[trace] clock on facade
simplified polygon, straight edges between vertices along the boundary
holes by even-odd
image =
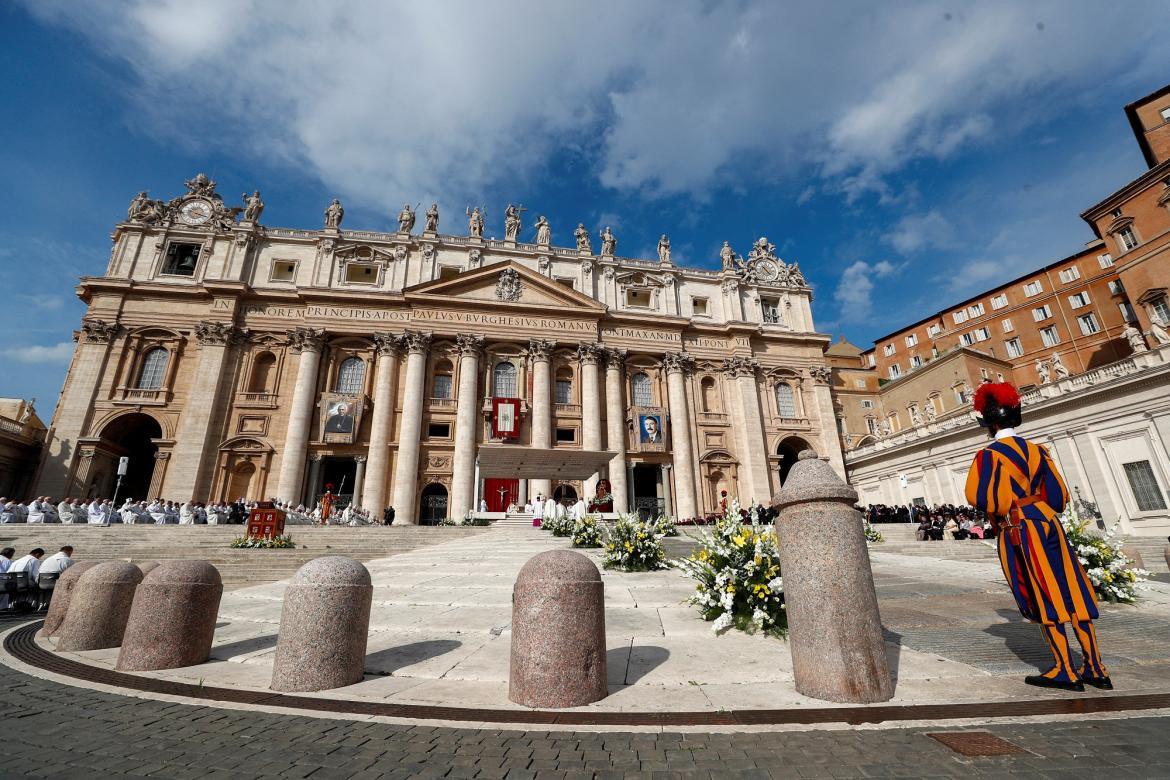
[[[768,259],[764,259],[756,262],[754,267],[755,275],[760,281],[768,282],[775,281],[779,276],[779,268],[776,262]]]
[[[201,225],[207,222],[213,214],[213,210],[210,204],[203,200],[196,199],[187,202],[180,209],[180,219],[185,223],[189,225]]]

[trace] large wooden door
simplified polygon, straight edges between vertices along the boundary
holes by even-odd
[[[491,478],[484,481],[484,499],[487,503],[489,512],[505,512],[509,504],[518,502],[519,492],[519,479]]]

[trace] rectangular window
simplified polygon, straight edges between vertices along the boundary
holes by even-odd
[[[1034,320],[1038,322],[1051,317],[1051,309],[1048,304],[1032,309]]]
[[[575,289],[575,280],[571,278],[563,277],[558,277],[554,280],[558,283],[571,289]]]
[[[960,324],[966,321],[969,317],[967,310],[959,310],[952,313],[952,317],[955,324]]]
[[[556,403],[561,404],[571,404],[572,383],[568,380],[556,380],[555,385],[555,391]]]
[[[692,298],[692,311],[695,316],[706,316],[708,313],[708,299],[706,298],[694,297],[696,298]]]
[[[1023,288],[1025,296],[1030,297],[1034,296],[1043,292],[1043,286],[1041,281],[1035,281],[1024,285]]]
[[[917,334],[910,334],[905,337],[905,342],[907,347],[912,347],[918,344],[918,339]]]
[[[1045,347],[1053,347],[1060,343],[1059,331],[1054,325],[1039,329]]]
[[[1098,263],[1102,269],[1110,267],[1114,265],[1113,259],[1110,253],[1105,253],[1098,255]]]
[[[899,365],[896,363],[889,366],[889,375],[891,379],[898,379],[901,375],[901,370]]]
[[[1005,341],[1005,346],[1007,354],[1009,358],[1018,358],[1023,355],[1023,351],[1020,339],[1018,338],[1014,338]]]
[[[428,424],[428,438],[443,439],[451,438],[451,427],[450,423],[444,422],[432,422]]]
[[[867,363],[869,367],[875,367],[876,363],[876,357],[873,352],[869,352],[867,356]]]
[[[855,389],[865,389],[867,385],[866,380],[862,379],[858,379],[854,380]]]
[[[295,281],[295,276],[297,265],[296,261],[275,260],[272,265],[270,276],[270,281],[279,281],[288,282]]]
[[[434,376],[433,387],[433,398],[440,399],[450,399],[452,396],[452,377],[448,374],[439,374]]]
[[[1151,308],[1154,314],[1164,323],[1170,323],[1170,308],[1165,297],[1159,297],[1151,303]]]
[[[1006,318],[1001,321],[1001,328],[1004,333],[1012,332],[1014,328],[1013,324],[1010,318]]]
[[[449,266],[440,266],[439,280],[447,280],[455,278],[460,274],[461,270],[459,267]]]
[[[168,246],[166,253],[166,257],[162,273],[167,275],[194,276],[202,245],[195,243],[171,242]]]
[[[872,418],[866,418],[866,424],[868,432],[872,435],[876,435],[877,431],[877,423],[876,419]]]
[[[1077,317],[1077,321],[1083,334],[1090,335],[1097,333],[1100,329],[1093,313],[1088,313]]]
[[[870,409],[874,408],[874,401],[867,399],[863,399],[861,402],[861,407],[863,408]]]
[[[883,346],[883,351],[885,356],[891,356],[895,354],[896,350],[895,344],[891,342]]]
[[[376,265],[368,263],[347,263],[345,281],[350,284],[376,284],[378,277],[378,269]]]
[[[961,334],[960,339],[961,343],[965,346],[972,346],[975,342],[975,336],[973,332],[970,332]]]
[[[626,303],[628,307],[649,308],[651,304],[651,298],[649,290],[637,289],[626,289]]]
[[[988,328],[985,327],[977,329],[974,333],[975,339],[980,342],[988,340],[990,337],[990,332]]]
[[[1131,304],[1127,302],[1119,303],[1119,309],[1124,321],[1130,323],[1136,321],[1136,314]]]
[[[1124,294],[1125,290],[1121,280],[1108,281],[1108,289],[1112,295],[1117,295]]]
[[[928,327],[927,332],[928,337],[934,337],[941,333],[942,328],[939,324],[933,324]]]
[[[1170,122],[1170,107],[1160,109],[1160,115],[1163,122]]]
[[[1122,464],[1125,473],[1139,510],[1143,512],[1167,509],[1165,498],[1162,493],[1151,465],[1149,461],[1143,460],[1134,462]]]
[[[1001,293],[991,298],[991,304],[993,311],[1008,306],[1008,297],[1006,293]]]
[[[910,357],[910,364],[912,369],[916,369],[922,367],[922,357],[915,355]]]
[[[773,299],[767,299],[761,298],[761,306],[764,323],[772,324],[776,324],[780,323],[779,304],[777,300]]]
[[[572,443],[576,441],[576,431],[572,428],[556,428],[556,442],[561,443]]]
[[[1071,266],[1071,267],[1064,269],[1059,272],[1059,277],[1062,283],[1070,283],[1079,279],[1081,275],[1078,266]]]
[[[1117,233],[1118,239],[1123,249],[1123,252],[1132,250],[1138,246],[1138,241],[1132,227],[1126,226]]]
[[[982,315],[985,311],[983,303],[978,303],[968,307],[967,311],[970,316],[974,317]]]
[[[1087,291],[1083,291],[1067,297],[1071,308],[1076,309],[1087,305],[1091,302]]]
[[[990,373],[988,369],[984,368],[980,368],[980,372],[982,380],[990,380]]]

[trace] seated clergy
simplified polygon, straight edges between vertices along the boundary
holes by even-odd
[[[30,584],[35,582],[40,570],[41,560],[45,551],[41,548],[34,548],[27,554],[13,561],[7,572],[12,573],[27,572]]]
[[[57,505],[57,511],[60,522],[66,524],[72,524],[74,521],[74,507],[70,498],[66,498]]]
[[[73,565],[74,561],[72,560],[73,548],[68,545],[61,547],[59,552],[52,555],[42,561],[40,565],[39,573],[46,574],[53,573],[60,574]]]

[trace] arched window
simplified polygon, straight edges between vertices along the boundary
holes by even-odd
[[[778,382],[775,388],[775,391],[778,413],[781,418],[793,418],[797,417],[794,392],[791,386],[785,382]]]
[[[262,393],[269,392],[272,386],[275,372],[276,358],[271,352],[264,352],[254,358],[248,388],[251,393]]]
[[[442,360],[435,364],[435,372],[433,380],[432,398],[439,399],[450,399],[452,396],[452,379],[453,367],[450,361]]]
[[[718,412],[720,407],[719,398],[714,379],[708,376],[701,379],[701,392],[702,408],[704,412]]]
[[[147,352],[143,359],[138,377],[137,388],[142,389],[160,389],[163,385],[169,354],[167,350],[161,347],[156,347]]]
[[[566,368],[561,368],[556,372],[555,387],[555,402],[559,404],[572,404],[572,372]]]
[[[631,381],[633,402],[635,406],[653,406],[653,401],[651,383],[649,376],[643,372],[637,372],[631,377]]]
[[[515,367],[511,362],[503,361],[495,366],[493,374],[494,397],[505,398],[518,398],[517,381],[517,372]]]
[[[335,392],[348,395],[355,395],[362,393],[365,369],[365,362],[357,357],[350,357],[343,361],[339,367]]]

